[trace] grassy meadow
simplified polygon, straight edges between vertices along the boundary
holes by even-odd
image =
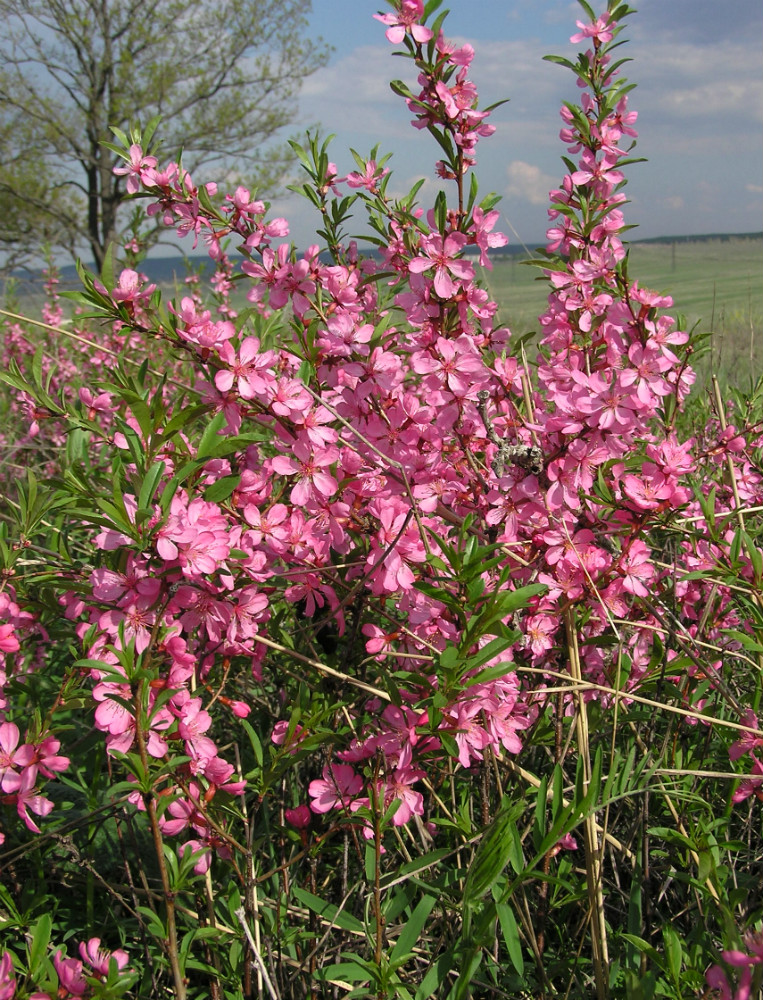
[[[706,353],[695,365],[703,380],[715,372],[723,382],[743,388],[763,373],[763,237],[732,237],[683,242],[633,243],[630,250],[629,273],[643,286],[671,294],[674,300],[673,314],[686,317],[686,330],[697,326],[700,333],[711,334],[705,343]],[[538,331],[537,317],[545,307],[547,288],[537,269],[522,262],[521,256],[497,259],[492,271],[486,271],[483,279],[499,306],[499,320],[517,335]]]

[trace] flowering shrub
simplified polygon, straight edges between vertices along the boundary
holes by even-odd
[[[562,108],[565,177],[550,197],[548,244],[535,261],[550,284],[536,360],[518,354],[477,274],[504,243],[493,195],[478,201],[477,146],[494,131],[468,74],[475,52],[447,41],[436,3],[403,0],[379,18],[416,73],[416,83],[392,82],[419,128],[437,139],[442,190],[429,209],[391,193],[391,175],[377,149],[342,179],[318,136],[294,150],[306,175],[301,191],[320,211],[320,241],[300,254],[285,241],[289,227],[244,187],[219,197],[215,183],[196,184],[178,161],[161,164],[147,137],[115,133],[129,192],[217,262],[211,304],[195,288],[166,307],[129,247],[126,268],[83,277],[73,322],[65,320],[51,279],[44,323],[54,349],[37,347],[27,325],[11,323],[5,342],[9,413],[26,428],[10,446],[14,463],[37,467],[8,499],[2,541],[0,767],[11,887],[1,893],[7,948],[0,966],[0,996],[330,996],[592,995],[678,997],[711,989],[731,997],[717,943],[738,944],[735,917],[755,928],[752,824],[734,807],[763,797],[759,705],[763,560],[758,542],[763,438],[755,397],[733,412],[720,399],[701,432],[689,437],[684,407],[693,383],[691,338],[665,311],[673,302],[628,277],[623,185],[637,131],[616,50],[627,5],[613,0],[598,18],[589,6],[572,41],[586,46],[575,62],[554,56],[577,76],[581,99]],[[54,918],[22,886],[46,872],[76,887],[86,912],[52,892]],[[720,952],[740,972],[738,995],[760,974],[754,945]],[[365,210],[375,253],[364,255],[344,233],[354,210]],[[98,930],[74,959],[49,944],[52,932],[83,938]],[[248,307],[238,312],[230,293],[244,286]]]

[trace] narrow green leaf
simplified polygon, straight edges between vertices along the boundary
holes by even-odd
[[[511,906],[505,903],[496,903],[496,909],[501,929],[508,954],[515,969],[520,976],[524,976],[524,964],[518,927]]]
[[[515,826],[523,810],[523,803],[516,803],[502,806],[493,821],[483,835],[464,884],[464,902],[471,904],[486,894],[501,874],[508,863],[514,847],[513,840],[509,832],[510,826]]]
[[[668,968],[675,985],[680,985],[680,973],[682,962],[682,949],[680,940],[677,933],[670,924],[665,924],[663,928],[663,940],[668,964]]]
[[[360,933],[364,933],[364,925],[355,917],[344,911],[340,911],[336,905],[328,902],[300,887],[294,886],[291,891],[299,901],[309,909],[341,929]]]
[[[241,474],[236,474],[223,477],[212,484],[204,491],[204,498],[207,502],[216,503],[222,502],[230,497],[241,481]]]
[[[225,414],[221,411],[212,418],[206,427],[199,443],[197,455],[199,459],[206,457],[212,457],[210,453],[217,440],[218,434],[225,424]]]
[[[31,973],[34,975],[44,955],[49,943],[52,925],[52,919],[50,914],[46,913],[39,918],[32,934],[32,939],[29,948],[29,965]]]
[[[139,494],[138,503],[139,508],[149,509],[157,486],[164,472],[165,464],[163,461],[156,461],[150,468],[146,474],[141,485]]]
[[[398,962],[406,955],[411,953],[428,918],[437,901],[436,897],[432,895],[426,895],[418,903],[410,917],[406,922],[400,935],[390,955],[390,962]]]

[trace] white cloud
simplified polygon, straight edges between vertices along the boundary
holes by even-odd
[[[760,54],[750,46],[725,41],[714,46],[691,44],[668,44],[652,41],[648,46],[633,45],[634,62],[624,71],[640,84],[632,100],[645,109],[673,119],[702,119],[704,124],[716,119],[742,118],[747,122],[760,121],[763,114],[763,77],[761,73]]]
[[[504,190],[506,198],[517,198],[535,205],[546,205],[548,201],[548,192],[557,186],[557,178],[543,173],[539,167],[521,160],[513,160],[506,169],[509,181]]]
[[[681,211],[685,206],[685,199],[679,195],[670,195],[662,199],[662,203],[666,209],[674,211]]]
[[[363,46],[357,48],[335,63],[321,69],[306,80],[300,93],[300,117],[305,122],[321,122],[328,131],[351,132],[370,136],[374,142],[405,133],[411,116],[401,99],[390,90],[389,82],[391,69],[389,54],[381,47]]]

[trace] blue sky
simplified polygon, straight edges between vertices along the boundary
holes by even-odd
[[[631,238],[721,232],[750,232],[763,230],[763,2],[756,0],[634,0],[639,11],[629,19],[624,36],[632,41],[621,51],[633,59],[623,73],[638,86],[629,101],[639,113],[637,154],[650,162],[629,166],[627,221],[638,225]],[[547,193],[562,177],[559,107],[562,99],[575,100],[578,93],[572,73],[541,58],[549,52],[574,58],[577,48],[568,42],[583,11],[571,0],[452,0],[445,28],[447,37],[474,45],[476,55],[469,75],[479,87],[481,105],[510,98],[491,118],[498,132],[479,145],[477,172],[481,192],[501,194],[502,227],[514,242],[538,243],[546,230]],[[392,57],[393,48],[373,14],[388,7],[374,0],[313,0],[311,31],[335,45],[330,64],[306,81],[300,100],[300,125],[320,124],[324,132],[337,134],[331,152],[342,174],[355,167],[347,151],[350,145],[365,156],[375,144],[392,153],[393,192],[403,194],[418,178],[425,178],[419,201],[427,207],[441,184],[433,175],[437,149],[427,134],[412,129],[406,104],[389,90],[389,78],[399,77],[414,86],[411,62]],[[273,210],[290,218],[294,240],[304,247],[316,222],[307,203],[292,197],[274,202]]]

